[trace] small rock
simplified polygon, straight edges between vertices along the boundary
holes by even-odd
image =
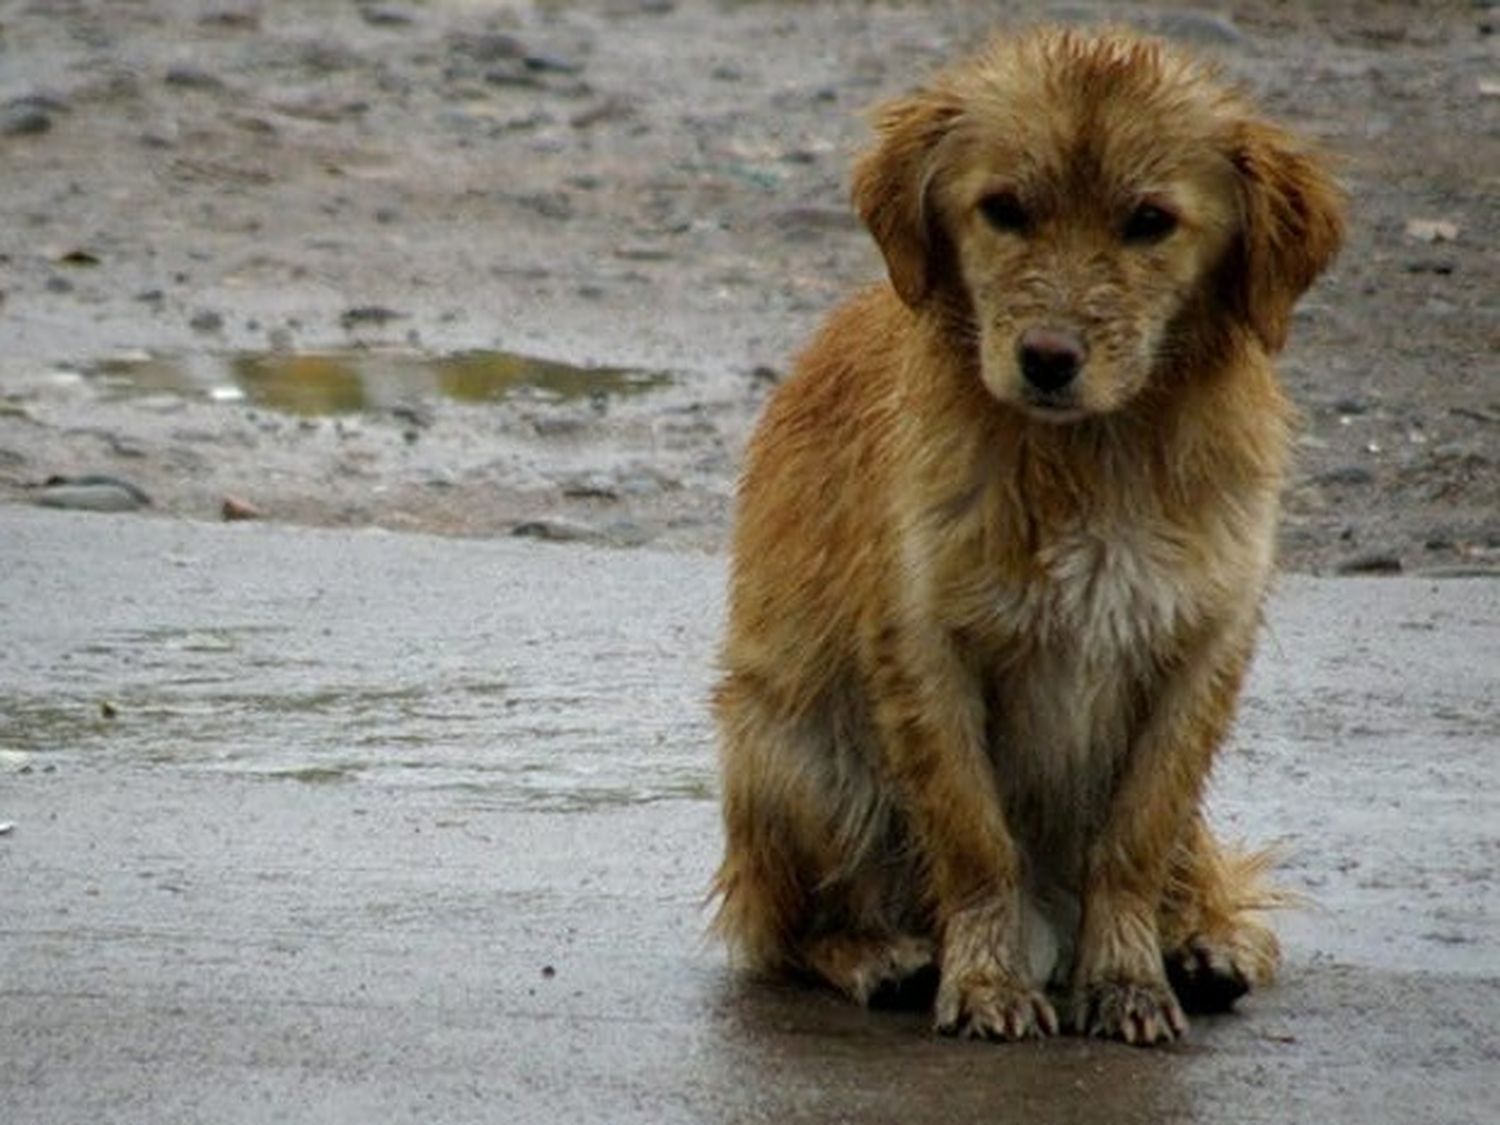
[[[114,703],[109,700],[101,700],[99,707],[101,719],[112,720],[118,717],[118,709]]]
[[[1341,575],[1382,575],[1399,574],[1404,570],[1400,557],[1391,552],[1375,550],[1361,553],[1345,558],[1336,564],[1335,573]]]
[[[71,478],[53,476],[35,493],[34,502],[40,506],[59,509],[106,512],[133,511],[151,505],[152,501],[146,493],[128,481],[101,475],[85,475]]]
[[[9,105],[0,110],[0,135],[9,136],[34,136],[48,132],[52,126],[52,117],[45,110],[25,105]]]
[[[635,116],[636,110],[630,102],[616,97],[611,97],[572,116],[568,121],[573,128],[587,128],[597,124],[618,122],[629,120]]]
[[[212,91],[222,90],[225,86],[223,80],[214,75],[195,67],[184,65],[177,65],[168,69],[163,79],[167,85],[185,89]]]
[[[586,525],[570,521],[552,518],[522,521],[511,528],[510,534],[514,537],[531,538],[551,542],[596,542],[600,540],[600,533],[593,528]]]
[[[221,515],[223,520],[228,522],[260,519],[264,518],[264,512],[248,501],[232,496],[224,498],[221,508]]]
[[[381,326],[395,319],[400,319],[404,314],[384,306],[375,305],[354,306],[344,311],[339,318],[340,325],[347,331],[365,325]]]
[[[1370,408],[1369,402],[1363,399],[1352,397],[1340,397],[1332,402],[1332,408],[1337,414],[1352,416],[1359,416],[1368,412]]]
[[[14,830],[14,822],[4,821],[0,821],[0,836],[6,836],[11,834]]]
[[[534,193],[516,197],[516,203],[548,219],[561,220],[570,220],[574,214],[574,208],[571,198],[566,192],[558,191]]]
[[[523,64],[527,70],[537,73],[577,74],[582,70],[582,65],[560,56],[545,54],[533,53],[523,56]]]
[[[390,412],[393,417],[419,430],[425,429],[431,426],[435,420],[435,414],[431,408],[420,402],[399,403],[392,407]]]
[[[671,250],[662,247],[639,244],[631,244],[616,248],[613,253],[616,258],[628,261],[671,261],[675,256]]]
[[[1405,232],[1407,237],[1423,243],[1451,242],[1456,240],[1460,229],[1457,224],[1449,220],[1427,219],[1411,219],[1406,223]]]
[[[205,309],[194,313],[189,321],[189,327],[195,331],[207,333],[221,331],[224,323],[223,316],[216,311]]]
[[[199,22],[202,26],[236,31],[247,30],[257,30],[260,26],[259,13],[247,8],[245,9],[226,9],[210,12],[200,17]]]
[[[415,23],[413,15],[403,9],[382,5],[364,5],[359,8],[359,13],[364,22],[374,27],[400,27]]]
[[[70,107],[62,99],[43,93],[32,93],[10,98],[0,109],[0,136],[36,136],[49,132],[57,115],[68,111]]]

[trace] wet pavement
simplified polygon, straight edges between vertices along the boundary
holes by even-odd
[[[0,846],[0,1104],[8,1121],[1067,1122],[1493,1122],[1500,1114],[1493,1078],[1500,1059],[1500,782],[1495,677],[1500,664],[1500,582],[1457,579],[1286,580],[1275,601],[1238,734],[1215,779],[1215,817],[1229,834],[1283,842],[1285,881],[1316,901],[1280,921],[1288,959],[1283,981],[1232,1016],[1198,1020],[1184,1045],[1154,1052],[1070,1039],[1006,1047],[938,1040],[920,1016],[867,1013],[815,992],[742,980],[703,934],[702,896],[718,849],[711,738],[704,708],[724,567],[708,556],[53,512],[0,507],[0,764]]]

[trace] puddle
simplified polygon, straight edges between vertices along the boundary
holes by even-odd
[[[88,368],[88,375],[114,396],[166,395],[245,403],[300,416],[345,415],[390,408],[425,397],[469,404],[495,403],[522,392],[559,401],[638,394],[667,385],[671,378],[663,373],[616,367],[574,365],[505,351],[476,351],[437,356],[408,352],[352,350],[307,353],[273,352],[220,355],[143,355],[104,360]]]

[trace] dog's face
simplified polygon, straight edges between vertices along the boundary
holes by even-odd
[[[1215,84],[1207,71],[1156,42],[1121,33],[1042,32],[996,45],[883,111],[880,142],[856,169],[855,200],[885,255],[896,290],[910,306],[957,296],[976,339],[981,378],[994,397],[1042,419],[1063,422],[1118,410],[1230,323],[1239,323],[1272,352],[1282,345],[1291,305],[1336,250],[1342,232],[1338,194],[1324,171],[1282,132],[1252,118],[1243,102]]]

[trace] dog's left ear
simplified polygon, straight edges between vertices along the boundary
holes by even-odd
[[[1239,311],[1270,353],[1278,352],[1285,343],[1292,306],[1333,259],[1342,243],[1344,231],[1344,196],[1321,159],[1301,149],[1290,135],[1270,124],[1250,122],[1241,127],[1231,158],[1239,176],[1243,211],[1242,256],[1229,286]]]
[[[881,250],[893,287],[908,307],[921,304],[933,287],[934,234],[926,196],[934,150],[960,113],[960,103],[936,90],[923,89],[881,106],[876,115],[877,143],[858,160],[853,173],[852,201]]]

